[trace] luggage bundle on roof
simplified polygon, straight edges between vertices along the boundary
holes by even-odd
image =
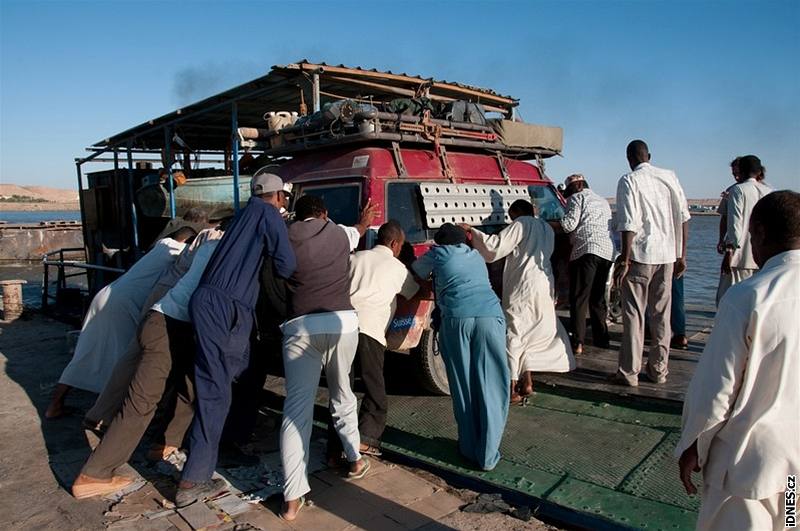
[[[463,100],[457,100],[444,104],[424,98],[398,98],[385,103],[342,99],[324,104],[320,111],[292,120],[280,121],[276,127],[274,119],[267,128],[239,128],[243,146],[263,149],[269,155],[284,155],[311,148],[372,140],[398,142],[426,143],[467,148],[479,148],[503,152],[511,156],[551,156],[561,152],[561,128],[527,124],[499,118],[487,118],[483,105]]]

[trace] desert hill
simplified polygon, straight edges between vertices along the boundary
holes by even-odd
[[[71,189],[62,189],[40,186],[23,186],[15,184],[0,184],[0,198],[9,198],[13,196],[30,197],[37,200],[42,200],[50,202],[62,203],[78,201],[78,194],[77,190]]]

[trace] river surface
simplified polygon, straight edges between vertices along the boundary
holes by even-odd
[[[721,256],[716,251],[720,217],[713,214],[713,216],[694,216],[689,223],[689,238],[687,246],[687,270],[684,283],[685,300],[687,304],[714,306],[717,286],[718,285]]]
[[[716,252],[719,216],[696,216],[691,219],[688,246],[688,268],[685,279],[685,298],[687,304],[707,306],[714,306],[715,296],[719,273],[720,256]],[[28,281],[23,290],[26,305],[37,307],[41,306],[42,266],[37,263],[21,265],[0,265],[0,279],[20,278]],[[11,214],[30,214],[33,222],[42,221],[41,212],[14,212]],[[68,212],[59,212],[58,214],[73,214]],[[74,213],[78,220],[80,213]],[[1,218],[7,213],[0,213]]]
[[[38,223],[44,221],[81,221],[80,211],[12,211],[4,210],[0,204],[0,221],[4,221],[10,223]]]

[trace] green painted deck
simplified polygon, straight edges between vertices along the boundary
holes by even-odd
[[[689,306],[687,310],[687,333],[690,341],[689,350],[672,350],[670,360],[670,375],[665,385],[656,385],[641,379],[638,389],[609,384],[605,378],[616,371],[621,325],[611,324],[612,349],[588,348],[577,359],[578,369],[568,374],[536,374],[536,392],[528,406],[511,408],[501,448],[502,459],[494,471],[486,472],[475,469],[459,455],[456,439],[457,434],[450,397],[420,396],[407,382],[408,367],[391,366],[387,357],[387,389],[390,401],[388,426],[382,443],[388,453],[471,482],[480,482],[484,491],[507,490],[536,498],[547,504],[597,519],[584,528],[613,527],[653,530],[694,530],[701,497],[686,495],[678,477],[677,459],[672,456],[680,434],[683,397],[713,323],[714,308]],[[321,388],[317,398],[318,421],[326,422],[327,389]],[[277,396],[283,394],[283,379],[270,377],[266,388]]]
[[[456,429],[449,397],[391,397],[389,426],[384,438],[385,449],[460,475],[474,478],[484,483],[516,491],[580,512],[598,516],[620,525],[643,529],[694,529],[700,497],[686,495],[678,479],[676,459],[672,456],[680,431],[680,406],[641,404],[578,392],[563,393],[539,392],[535,394],[532,403],[524,407],[512,407],[501,447],[502,459],[494,471],[486,472],[476,470],[460,457],[456,445]]]

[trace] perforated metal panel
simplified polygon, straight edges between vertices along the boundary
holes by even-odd
[[[467,184],[432,183],[420,185],[425,212],[426,223],[429,228],[439,228],[445,223],[466,223],[472,225],[499,225],[509,223],[508,209],[515,200],[522,199],[530,200],[530,195],[526,186],[510,186]]]

